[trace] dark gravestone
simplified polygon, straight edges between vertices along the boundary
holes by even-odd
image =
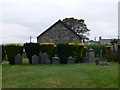
[[[82,62],[83,63],[88,63],[89,61],[90,60],[86,57],[83,57]]]
[[[58,58],[56,54],[55,57],[52,58],[52,64],[60,64],[60,59],[59,56]]]
[[[41,64],[51,64],[49,57],[47,53],[43,53],[41,57]]]
[[[75,62],[75,58],[68,58],[67,60],[67,64],[74,64]]]
[[[40,51],[38,58],[38,64],[43,64],[42,57],[42,53]]]
[[[17,65],[21,65],[22,63],[22,56],[19,54],[18,53],[15,57],[15,63],[13,64]]]
[[[89,50],[89,63],[94,63],[94,58],[95,58],[93,49],[91,47]]]
[[[105,60],[96,60],[96,65],[104,66],[109,64],[108,63],[108,62],[105,58]]]
[[[32,64],[38,64],[38,56],[37,55],[33,55],[32,58]]]

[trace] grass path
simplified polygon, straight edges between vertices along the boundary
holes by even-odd
[[[107,66],[97,66],[94,64],[83,64],[79,63],[81,64],[75,64],[57,65],[17,65],[13,66],[5,64],[3,64],[2,75],[2,87],[5,88],[118,88],[118,64],[116,63],[111,63]]]

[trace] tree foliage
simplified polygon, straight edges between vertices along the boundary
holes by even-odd
[[[86,24],[85,23],[83,19],[76,19],[72,17],[71,18],[67,18],[63,19],[63,22],[66,24],[79,35],[84,39],[88,39],[86,40],[90,39],[87,37],[89,34],[90,29],[88,29]]]

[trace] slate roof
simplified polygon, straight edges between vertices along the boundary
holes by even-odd
[[[68,30],[69,30],[81,39],[83,38],[80,36],[75,32],[66,24],[60,20],[58,20],[58,21],[46,30],[37,37],[38,38],[48,31],[57,24],[60,23],[64,25],[64,27],[68,28]]]

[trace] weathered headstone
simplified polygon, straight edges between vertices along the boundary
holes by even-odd
[[[52,64],[60,64],[60,59],[56,54],[55,57],[52,58]]]
[[[104,60],[96,60],[96,65],[98,65],[103,66],[108,65],[108,61],[105,59],[106,60],[102,59]]]
[[[68,58],[67,60],[67,64],[74,64],[75,62],[75,58]]]
[[[38,64],[43,64],[42,57],[42,53],[40,51],[38,58]]]
[[[41,64],[51,64],[48,54],[44,52],[41,57]]]
[[[15,63],[13,64],[20,65],[22,64],[22,56],[19,54],[18,53],[15,57]]]
[[[93,49],[91,47],[89,50],[89,63],[94,63],[94,58],[95,58]]]
[[[32,58],[32,64],[38,64],[38,56],[37,55],[33,55]]]
[[[83,63],[88,63],[89,61],[88,57],[83,57],[82,62]]]

